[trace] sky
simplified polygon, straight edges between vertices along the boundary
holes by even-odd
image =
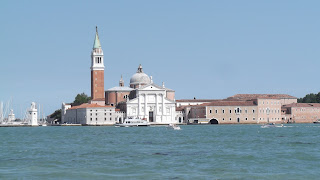
[[[154,83],[161,85],[163,81],[166,87],[175,90],[177,99],[201,98],[208,99],[220,99],[241,93],[279,93],[302,97],[309,93],[316,93],[320,91],[319,77],[320,57],[320,22],[320,1],[314,0],[303,1],[299,0],[267,0],[263,1],[249,0],[230,0],[226,1],[208,0],[167,0],[157,1],[143,0],[59,1],[29,1],[1,0],[0,5],[0,100],[11,107],[18,118],[23,118],[23,114],[33,101],[41,105],[42,114],[48,115],[61,107],[62,102],[72,102],[77,94],[83,92],[90,95],[90,59],[95,33],[95,26],[98,26],[99,36],[104,53],[105,73],[105,90],[117,86],[122,74],[127,87],[131,78],[141,63],[145,73],[153,77]]]

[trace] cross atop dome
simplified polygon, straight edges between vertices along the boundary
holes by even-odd
[[[143,73],[143,69],[141,63],[138,68],[137,73]]]

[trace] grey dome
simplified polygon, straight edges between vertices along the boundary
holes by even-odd
[[[149,76],[142,71],[142,67],[143,66],[139,65],[137,73],[136,73],[131,77],[130,81],[130,85],[146,84],[150,84],[151,82],[151,80]]]

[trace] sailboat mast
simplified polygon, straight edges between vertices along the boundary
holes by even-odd
[[[38,122],[42,121],[41,120],[41,106],[39,102],[38,108],[39,110],[38,111],[39,117]]]
[[[4,122],[3,121],[3,103],[1,100],[0,107],[0,123]]]

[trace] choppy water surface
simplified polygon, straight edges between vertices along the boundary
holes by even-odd
[[[182,130],[178,131],[170,130],[165,127],[139,127],[127,128],[105,127],[36,127],[0,128],[0,179],[130,179],[318,179],[320,174],[320,125],[308,124],[295,124],[280,128],[261,128],[257,125],[229,125],[195,126],[181,126]]]

